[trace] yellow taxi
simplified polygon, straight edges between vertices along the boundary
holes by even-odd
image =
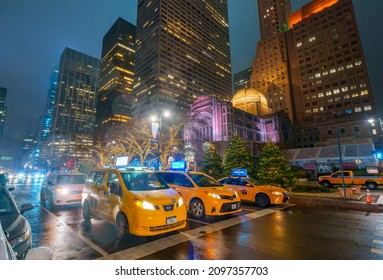
[[[241,204],[240,199],[237,194],[233,189],[224,186],[215,179],[201,172],[191,172],[168,170],[166,171],[158,171],[157,174],[161,176],[167,184],[173,188],[182,195],[187,209],[189,210],[193,217],[198,219],[207,216],[219,216],[236,213],[241,211]]]
[[[284,188],[268,185],[257,185],[253,179],[244,177],[236,176],[231,176],[220,179],[219,182],[227,186],[236,190],[241,200],[245,202],[254,202],[260,206],[265,207],[271,205],[277,205],[287,201],[289,197],[288,196],[288,192]]]
[[[82,207],[84,220],[90,223],[91,217],[95,218],[102,219],[116,225],[117,232],[119,236],[126,236],[130,234],[142,236],[152,236],[182,229],[186,226],[186,218],[187,214],[183,199],[180,195],[166,184],[163,181],[158,175],[150,171],[139,170],[109,169],[105,168],[91,171],[88,176],[83,193],[82,200]]]

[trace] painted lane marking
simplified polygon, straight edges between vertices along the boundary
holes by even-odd
[[[241,216],[235,217],[230,219],[207,225],[198,228],[183,232],[157,240],[134,247],[121,251],[99,258],[105,260],[132,260],[139,259],[148,255],[150,255],[168,248],[203,236],[207,234],[215,232],[241,223],[259,218],[268,215],[278,212],[280,209],[277,210],[276,209],[268,208]],[[282,209],[290,207],[291,206],[287,206]]]
[[[383,256],[383,250],[373,248],[372,247],[371,252],[378,254],[382,254]]]
[[[378,244],[383,244],[383,241],[381,240],[373,240],[373,243]]]
[[[89,239],[79,234],[73,229],[69,226],[62,220],[57,216],[44,207],[40,205],[41,208],[45,210],[48,214],[54,217],[62,224],[68,229],[91,247],[102,255],[105,256],[109,255],[108,254],[107,252],[103,250]]]

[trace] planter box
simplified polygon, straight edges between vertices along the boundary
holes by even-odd
[[[342,189],[344,188],[338,188],[338,190],[339,190],[342,197],[344,198],[344,192],[346,192],[346,199],[353,196],[353,188],[348,188]]]
[[[354,195],[355,194],[361,194],[361,187],[363,186],[359,185],[356,185],[352,187]]]

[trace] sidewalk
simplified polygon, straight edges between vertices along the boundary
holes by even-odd
[[[322,193],[302,193],[298,192],[292,193],[291,192],[289,202],[294,204],[306,206],[317,207],[335,207],[339,209],[345,209],[378,213],[383,212],[383,195],[379,194],[375,194],[373,190],[370,192],[372,197],[373,203],[366,203],[366,189],[363,189],[360,195],[353,195],[350,197],[346,197],[346,201],[341,195],[340,192]]]

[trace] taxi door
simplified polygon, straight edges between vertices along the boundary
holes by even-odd
[[[178,173],[165,173],[164,176],[165,176],[165,180],[168,184],[171,187],[181,194],[182,197],[187,208],[188,210],[190,201],[195,195],[196,190],[193,184],[189,178],[184,174]]]
[[[110,192],[111,187],[112,188],[117,189],[121,189],[121,182],[119,177],[117,173],[113,171],[110,171],[108,178],[107,183],[101,190],[100,188],[99,196],[100,200],[99,205],[99,212],[105,220],[111,221],[109,222],[114,223],[115,221],[113,213],[115,208],[118,207],[119,203],[119,194]]]

